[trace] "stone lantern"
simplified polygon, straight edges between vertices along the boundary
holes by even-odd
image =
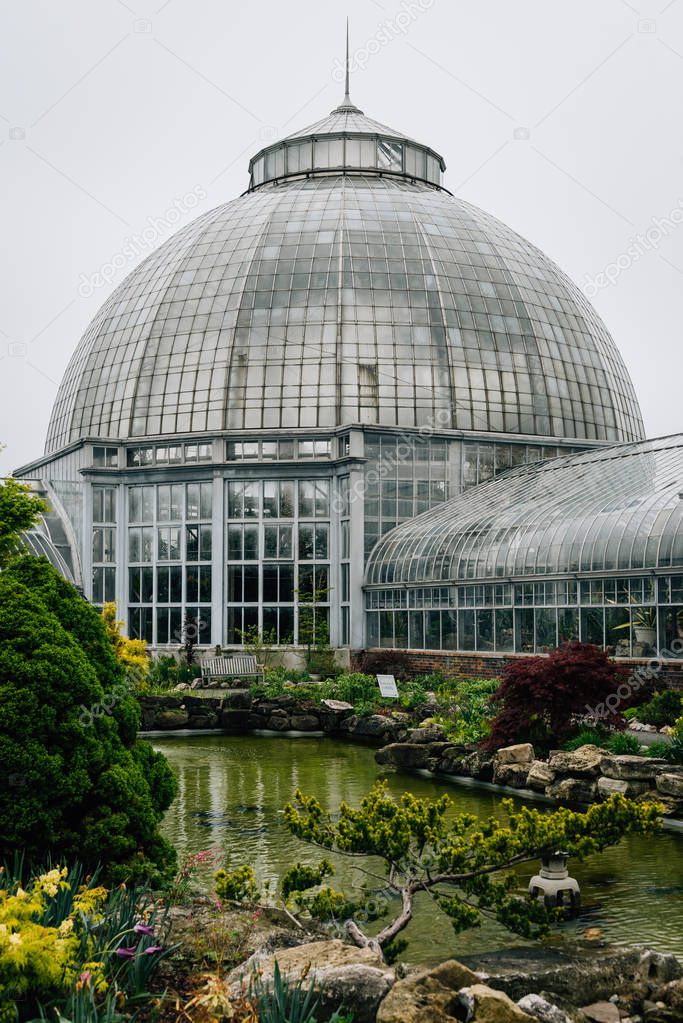
[[[577,881],[569,875],[567,867],[568,854],[560,851],[543,854],[541,867],[539,873],[532,878],[529,884],[529,893],[535,898],[543,900],[548,907],[564,907],[573,912],[577,911],[580,904],[580,889]]]

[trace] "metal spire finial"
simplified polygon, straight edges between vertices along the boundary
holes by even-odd
[[[345,91],[344,104],[351,104],[350,95],[350,69],[349,46],[349,19],[347,15],[346,24],[346,62],[345,66],[346,70],[345,81]]]
[[[350,98],[350,56],[349,33],[349,19],[347,15],[346,24],[346,45],[345,68],[345,95],[342,103],[330,113],[336,114],[339,113],[353,113],[362,114],[362,111],[353,104]]]

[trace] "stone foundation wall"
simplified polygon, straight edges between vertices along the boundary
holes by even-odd
[[[506,664],[531,655],[521,654],[497,654],[417,650],[377,649],[350,651],[351,671],[384,672],[384,671],[406,677],[438,672],[448,675],[461,675],[488,678],[499,677]],[[655,676],[654,684],[659,688],[668,688],[683,691],[683,662],[666,662]],[[619,659],[618,664],[632,671],[654,663],[644,659]]]
[[[140,697],[142,712],[141,730],[146,731],[166,731],[220,729],[229,734],[246,734],[253,731],[264,730],[279,732],[323,733],[329,735],[356,738],[382,745],[404,739],[412,722],[409,714],[394,711],[362,717],[355,714],[352,706],[340,701],[326,700],[319,704],[287,695],[266,699],[253,700],[248,690],[233,689],[214,695],[197,695],[181,693],[166,696],[156,695]]]

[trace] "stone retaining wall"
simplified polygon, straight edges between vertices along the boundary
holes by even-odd
[[[515,789],[528,789],[544,795],[559,804],[588,804],[604,800],[614,793],[619,793],[638,802],[657,802],[664,806],[664,816],[683,819],[683,766],[676,766],[662,759],[627,755],[614,755],[596,746],[586,745],[573,752],[553,751],[547,760],[536,759],[533,747],[527,743],[500,749],[495,753],[473,752],[472,748],[448,743],[438,728],[412,729],[407,741],[391,743],[376,753],[376,763],[401,769],[425,769],[438,773],[468,777]]]
[[[339,736],[347,736],[384,744],[406,738],[411,721],[410,715],[394,711],[362,717],[356,715],[351,705],[340,701],[326,700],[319,704],[287,694],[269,699],[252,699],[248,690],[227,690],[219,695],[199,696],[189,692],[165,696],[159,695],[141,696],[140,701],[142,712],[141,727],[143,731],[157,731],[221,729],[230,734],[245,734],[257,730],[284,732],[320,733]]]

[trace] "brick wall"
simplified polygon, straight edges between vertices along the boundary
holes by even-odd
[[[410,677],[438,671],[445,675],[459,675],[490,678],[499,677],[505,664],[529,655],[513,654],[493,654],[414,650],[371,649],[350,651],[351,671],[364,671],[370,673],[392,673],[400,677]],[[683,662],[667,662],[657,674],[653,683],[658,687],[666,687],[683,691]],[[652,662],[641,659],[619,659],[619,664],[634,669],[646,666]]]

